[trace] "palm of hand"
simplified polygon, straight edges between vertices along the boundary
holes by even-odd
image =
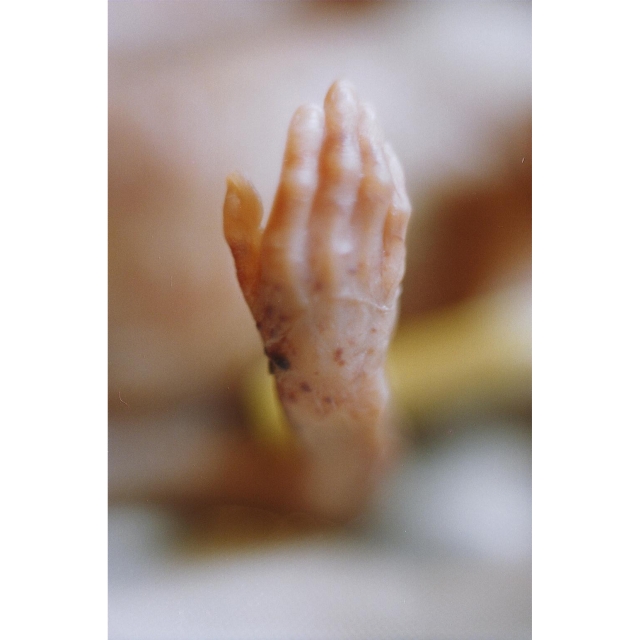
[[[224,231],[235,260],[239,282],[264,342],[272,373],[276,374],[280,397],[290,417],[311,412],[320,417],[340,410],[342,404],[353,413],[353,394],[369,388],[380,387],[387,348],[394,327],[405,260],[405,236],[410,210],[401,167],[389,144],[385,143],[370,108],[359,101],[349,84],[337,81],[329,90],[323,108],[312,106],[300,107],[291,121],[280,183],[268,224],[261,230],[262,208],[259,197],[249,182],[237,174],[230,175],[224,209]]]

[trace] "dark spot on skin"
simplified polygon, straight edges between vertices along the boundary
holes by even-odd
[[[357,269],[353,267],[352,267],[348,269],[348,273],[351,275],[353,275],[357,274]]]
[[[259,330],[261,330],[262,326],[262,323],[261,322],[257,322],[256,324],[256,328]]]
[[[342,358],[343,350],[342,348],[339,348],[335,350],[334,355],[334,361],[340,366],[344,366],[345,362],[346,361]]]
[[[286,394],[286,397],[290,402],[295,403],[297,400],[297,395],[292,391],[291,391]]]
[[[311,388],[307,382],[302,382],[300,385],[300,389],[305,392],[311,392],[312,389]]]
[[[290,363],[286,356],[283,354],[274,350],[275,351],[269,351],[265,348],[265,353],[270,360],[270,372],[274,373],[271,369],[272,369],[272,365],[277,368],[283,370],[288,370],[290,367]]]
[[[269,331],[269,338],[271,338],[272,339],[276,337],[278,333],[278,329],[276,327],[272,327]]]
[[[377,333],[377,329],[376,328],[372,328],[371,331],[371,333]]]
[[[290,317],[285,315],[280,315],[278,319],[280,323],[287,323],[290,321]]]
[[[273,306],[271,305],[267,305],[265,308],[265,314],[266,318],[270,318],[273,316],[274,310]]]
[[[369,355],[373,355],[375,351],[374,350],[373,348],[369,348],[367,351],[368,356]]]
[[[324,403],[331,404],[332,402],[332,398],[328,396],[326,396],[322,399]]]
[[[313,290],[315,292],[319,292],[323,290],[323,284],[321,281],[317,281],[314,283]]]
[[[272,360],[276,366],[283,370],[287,370],[290,368],[290,364],[287,358],[281,354],[277,354],[272,356]]]

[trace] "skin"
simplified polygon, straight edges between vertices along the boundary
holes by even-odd
[[[234,258],[240,287],[258,328],[281,401],[299,447],[309,461],[310,486],[316,494],[308,499],[337,514],[362,499],[388,461],[393,440],[388,417],[389,394],[383,366],[397,317],[400,288],[405,266],[405,237],[411,209],[400,165],[390,145],[386,143],[371,108],[361,102],[350,84],[341,80],[330,86],[323,107],[304,105],[295,112],[289,130],[279,187],[266,225],[262,228],[263,211],[260,199],[250,182],[238,174],[229,175],[224,206],[224,233]]]

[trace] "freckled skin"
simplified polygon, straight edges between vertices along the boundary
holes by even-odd
[[[385,142],[371,108],[360,102],[350,84],[340,81],[331,86],[322,107],[304,105],[297,110],[290,125],[280,181],[270,218],[262,230],[262,204],[252,185],[239,174],[229,175],[224,210],[224,233],[235,260],[238,279],[261,336],[287,417],[309,449],[348,448],[360,461],[361,475],[367,475],[380,455],[388,436],[385,426],[388,392],[384,372],[385,359],[396,318],[405,261],[405,237],[410,211],[401,167],[391,147]]]

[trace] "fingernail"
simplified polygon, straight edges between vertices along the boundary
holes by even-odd
[[[300,106],[295,113],[292,123],[295,126],[303,126],[306,128],[311,128],[320,129],[324,121],[324,112],[318,105],[309,104]]]
[[[328,97],[338,103],[355,102],[355,88],[352,83],[346,80],[337,80],[331,87],[328,93]]]
[[[355,87],[351,82],[347,80],[341,79],[336,82],[336,87],[338,91],[341,96],[352,95],[355,93]]]
[[[232,193],[239,196],[243,184],[247,182],[245,178],[239,173],[239,172],[235,171],[228,175],[226,179],[226,184],[228,193]]]

